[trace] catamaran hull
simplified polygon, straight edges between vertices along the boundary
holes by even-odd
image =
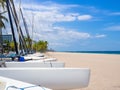
[[[32,61],[30,62],[5,62],[6,66],[6,67],[10,68],[8,67],[16,68],[27,67],[25,68],[33,67],[31,68],[39,67],[43,68],[44,67],[50,68],[51,67],[57,67],[55,68],[59,67],[58,68],[66,66],[65,65],[65,63],[63,62],[57,62],[59,61],[55,62],[51,62],[37,61]]]
[[[64,90],[69,89],[80,88],[87,87],[89,82],[90,75],[90,71],[89,69],[81,68],[0,68],[0,75],[3,76],[11,78],[22,81],[29,83],[30,83],[43,86],[53,89],[58,90]]]

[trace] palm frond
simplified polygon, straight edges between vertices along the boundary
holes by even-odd
[[[7,11],[3,11],[5,12],[1,12],[0,15],[0,28],[5,28],[5,26],[4,21],[8,21],[6,17],[2,15]]]
[[[0,12],[1,15],[7,12],[8,11],[2,11],[4,12]]]
[[[6,0],[0,0],[0,4],[3,8],[4,9],[5,8],[5,4]]]
[[[8,22],[8,19],[6,17],[2,16],[0,16],[0,20],[4,20]]]
[[[5,24],[4,23],[0,21],[0,28],[3,28],[1,27],[5,28]]]

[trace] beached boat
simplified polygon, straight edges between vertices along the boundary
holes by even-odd
[[[21,59],[22,57],[25,61],[28,60],[39,60],[52,61],[57,61],[57,59],[55,58],[53,58],[41,57],[33,55],[29,55],[25,56],[21,56]]]
[[[52,61],[51,63],[51,61],[37,60],[29,60],[31,61],[19,62],[5,62],[5,66],[8,67],[12,67],[16,68],[27,67],[25,68],[32,67],[33,68],[38,67],[43,68],[44,67],[48,68],[53,67],[60,68],[61,67],[65,67],[65,63],[64,62],[54,61],[56,62]]]
[[[31,54],[27,54],[27,56],[35,56],[40,57],[44,57],[45,55],[41,53],[35,53]]]
[[[27,55],[29,56],[23,56],[25,60],[39,60],[47,58],[45,57],[32,56],[30,55],[31,56]]]
[[[32,84],[27,83],[20,81],[8,78],[4,77],[1,77],[0,75],[0,90],[27,90],[25,89],[30,90],[53,90],[51,89],[47,89],[49,88],[42,87]]]
[[[0,76],[8,77],[14,79],[22,81],[29,83],[33,83],[32,84],[44,86],[55,90],[63,90],[79,88],[87,87],[89,83],[90,75],[90,69],[84,68],[0,68]]]
[[[45,58],[47,59],[42,59],[38,60],[40,59],[36,60],[38,59],[34,60],[36,59],[28,60],[26,60],[24,61],[31,62],[37,61],[36,62],[42,61],[49,62],[53,61],[57,61],[57,59],[55,58]]]

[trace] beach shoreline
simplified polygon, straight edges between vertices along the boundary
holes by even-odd
[[[65,63],[65,67],[76,68],[90,68],[91,72],[90,81],[88,87],[80,89],[73,89],[76,90],[120,90],[120,71],[119,73],[120,69],[120,55],[118,54],[103,54],[87,53],[77,53],[61,52],[48,52],[45,54],[49,57],[53,57],[58,59],[58,61],[66,62]]]

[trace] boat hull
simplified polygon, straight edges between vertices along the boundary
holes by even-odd
[[[25,89],[34,90],[52,90],[50,89],[46,89],[48,88],[38,86],[31,84],[20,81],[8,78],[4,77],[1,77],[0,75],[0,90],[9,90],[7,89],[12,90],[19,90],[17,89],[21,90]],[[19,89],[22,88],[24,89]]]
[[[10,68],[9,67],[17,68],[26,67],[26,68],[33,67],[31,68],[39,67],[43,68],[44,67],[48,68],[53,67],[57,67],[55,68],[59,67],[57,68],[62,67],[66,66],[65,65],[65,63],[63,62],[57,62],[59,61],[55,62],[51,62],[37,61],[33,61],[33,60],[30,62],[25,61],[27,62],[5,62],[6,66],[6,67]]]
[[[0,75],[3,76],[11,78],[22,81],[30,83],[37,85],[45,86],[46,87],[57,90],[62,90],[71,89],[87,87],[89,82],[90,74],[90,69],[84,68],[0,68]]]

